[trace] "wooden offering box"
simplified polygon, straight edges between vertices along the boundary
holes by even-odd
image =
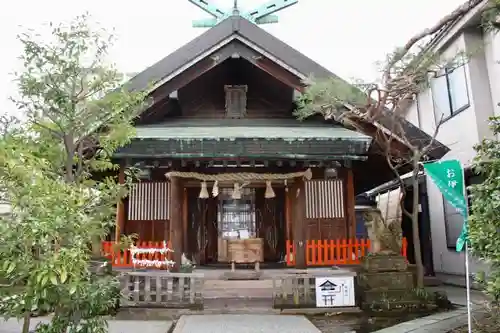
[[[253,238],[251,239],[236,239],[228,240],[228,253],[229,261],[235,263],[257,263],[263,261],[263,238]]]

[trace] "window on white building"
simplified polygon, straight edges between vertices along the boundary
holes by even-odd
[[[454,115],[469,107],[470,103],[466,76],[465,65],[462,65],[457,67],[447,69],[441,74],[431,80],[431,86],[434,108],[434,112],[436,123],[437,123],[441,120],[446,120],[450,118]]]

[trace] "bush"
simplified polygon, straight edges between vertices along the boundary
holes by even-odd
[[[495,138],[500,134],[500,117],[494,117],[490,119],[490,126],[495,136],[493,139],[484,139],[480,144],[475,147],[477,154],[473,166],[476,173],[483,176],[484,180],[481,184],[471,186],[472,205],[470,214],[469,229],[469,236],[472,254],[489,264],[490,270],[487,274],[482,273],[478,275],[479,282],[483,284],[486,292],[494,301],[497,305],[500,298],[500,188],[500,142]]]

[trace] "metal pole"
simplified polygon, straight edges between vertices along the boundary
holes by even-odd
[[[465,169],[461,163],[463,182],[463,192],[465,201],[466,213],[464,221],[464,224],[467,223],[467,237],[465,241],[465,263],[466,285],[466,291],[467,311],[468,333],[472,333],[472,325],[471,302],[471,294],[470,277],[469,260],[468,229],[469,207],[469,203],[466,184],[465,181],[466,180],[465,175]]]
[[[466,240],[465,247],[465,262],[466,284],[466,290],[467,310],[468,332],[468,333],[472,333],[472,323],[471,304],[471,299],[470,301],[471,295],[470,279],[469,266],[469,260],[468,256],[469,250],[467,241]]]

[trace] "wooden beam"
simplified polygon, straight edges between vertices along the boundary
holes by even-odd
[[[117,204],[117,209],[115,225],[115,242],[119,242],[120,241],[120,237],[125,228],[125,218],[126,220],[125,212],[125,208],[124,204],[123,199],[120,199]],[[124,163],[120,163],[118,178],[119,185],[120,184],[124,184],[125,182],[125,167]]]
[[[347,168],[345,173],[346,195],[346,211],[348,236],[350,239],[354,239],[356,235],[356,227],[355,204],[355,197],[354,188],[353,173],[351,168]]]
[[[285,214],[286,240],[292,240],[292,211],[291,197],[290,195],[292,192],[289,187],[285,188]]]
[[[294,241],[295,249],[295,268],[302,269],[306,268],[306,246],[305,223],[305,184],[303,179],[297,179],[293,186],[294,204],[293,229]]]
[[[381,150],[381,155],[385,151],[386,147],[383,147],[384,143],[377,140],[380,130],[375,124],[364,121],[358,119],[358,120],[353,119],[352,121],[356,123],[356,127],[358,127],[360,132],[364,133],[363,134],[371,136],[374,140],[373,146],[378,146]],[[390,143],[390,151],[393,156],[398,157],[402,157],[407,156],[410,150],[406,145],[397,139],[393,139]]]
[[[187,188],[183,187],[183,210],[182,214],[183,228],[183,252],[187,253],[189,252],[188,235],[188,195]]]
[[[175,177],[171,177],[171,189],[170,222],[170,228],[171,242],[174,252],[173,259],[175,263],[172,271],[179,271],[182,259],[183,228],[182,221],[182,206],[183,192],[182,179]]]
[[[231,43],[226,46],[221,48],[213,54],[195,64],[180,74],[158,88],[152,93],[155,103],[162,101],[166,98],[173,92],[185,86],[232,56],[236,51],[235,44]]]
[[[151,106],[144,111],[139,115],[139,118],[135,119],[135,124],[141,124],[141,120],[148,118],[159,110],[163,110],[168,109],[172,101],[168,98],[165,99],[156,103],[156,102]]]
[[[241,43],[234,43],[237,52],[240,56],[248,61],[257,67],[269,74],[286,85],[291,87],[301,92],[305,91],[306,84],[302,82],[300,78],[285,69],[264,56]]]
[[[289,86],[301,92],[304,92],[306,87],[302,80],[293,74],[266,58],[261,58],[256,61],[256,66],[268,73],[280,81]]]

